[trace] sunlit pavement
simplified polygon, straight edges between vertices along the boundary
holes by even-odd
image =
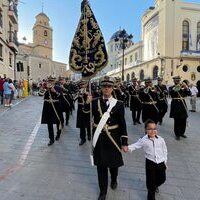
[[[88,141],[84,146],[79,147],[79,130],[75,128],[76,120],[76,110],[71,117],[69,125],[64,127],[60,140],[50,147],[47,146],[48,141],[47,125],[40,125],[40,119],[43,101],[41,97],[36,97],[30,97],[17,104],[10,109],[4,110],[0,106],[0,200],[96,200],[99,192],[96,172],[96,168],[91,166],[89,157],[90,151],[90,144]],[[165,184],[160,187],[160,193],[155,197],[159,200],[200,200],[200,132],[199,128],[200,116],[200,104],[198,98],[198,112],[194,113],[190,113],[189,122],[189,126],[186,131],[187,139],[175,140],[173,130],[173,120],[168,118],[169,114],[166,115],[163,125],[158,127],[161,136],[165,138],[168,149],[168,161],[167,180]],[[138,150],[133,153],[124,155],[125,166],[120,168],[118,180],[119,185],[116,191],[108,190],[107,200],[146,200],[145,171],[145,158],[142,150]],[[132,126],[129,109],[127,107],[126,114],[126,119],[129,136],[129,143],[134,142],[143,135],[143,125]]]

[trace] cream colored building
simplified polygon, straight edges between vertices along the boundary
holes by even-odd
[[[17,39],[18,25],[18,20],[17,5],[18,1],[16,0],[0,0],[0,75],[3,76],[9,77],[13,79],[15,78],[15,71],[16,55],[18,51],[18,43]]]
[[[183,80],[187,80],[192,83],[196,84],[200,79],[200,4],[186,3],[178,0],[174,1],[168,0],[155,0],[155,7],[150,7],[144,14],[142,18],[142,31],[141,42],[135,44],[126,49],[124,58],[125,60],[125,80],[130,80],[130,77],[134,76],[141,79],[148,77],[155,79],[159,76],[162,76],[167,84],[173,84],[172,77],[179,74]],[[115,69],[111,69],[108,74],[114,76],[121,76],[121,67],[119,64]],[[116,63],[121,63],[122,58],[122,54],[120,53],[115,56]],[[110,47],[110,43],[108,43],[108,50]],[[137,59],[133,57],[137,54]]]
[[[33,43],[25,44],[19,44],[19,52],[17,56],[17,62],[16,66],[17,70],[17,79],[27,79],[36,81],[38,80],[45,79],[50,75],[55,77],[64,76],[65,73],[67,69],[67,64],[59,62],[54,61],[52,60],[53,54],[53,30],[50,25],[49,22],[50,21],[48,17],[45,13],[42,12],[36,16],[36,21],[33,27]],[[22,68],[22,64],[23,62],[23,66]]]

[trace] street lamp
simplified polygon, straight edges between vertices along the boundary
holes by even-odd
[[[115,41],[116,42],[120,41],[118,42],[120,42],[120,46],[122,49],[122,81],[124,81],[124,51],[127,47],[127,43],[134,37],[130,34],[129,36],[124,29],[118,34],[120,35],[116,36]]]

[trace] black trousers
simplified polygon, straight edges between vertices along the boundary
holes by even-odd
[[[133,122],[139,122],[140,120],[141,110],[133,110],[132,113],[132,118]]]
[[[157,187],[158,187],[165,182],[166,178],[166,167],[164,162],[157,164],[150,160],[146,159],[146,184],[148,192],[147,199],[148,200],[155,200],[155,192]]]
[[[159,117],[158,121],[161,122],[162,122],[165,115],[167,111],[168,107],[167,103],[163,100],[165,102],[160,102],[162,103],[158,104],[159,112]]]
[[[101,195],[102,194],[107,194],[108,182],[108,168],[106,167],[97,166],[98,181],[100,190]],[[109,169],[111,176],[111,182],[116,182],[117,180],[118,172],[118,168],[109,168]]]
[[[68,125],[69,118],[70,112],[70,110],[66,110],[68,111],[65,111],[65,117],[66,125]]]
[[[54,131],[53,124],[49,123],[50,124],[47,124],[49,135],[49,137],[50,141],[54,142]],[[59,124],[60,123],[56,124],[57,128],[57,135],[60,135],[61,134],[61,130],[59,130]]]
[[[80,136],[81,140],[86,140],[86,129],[87,131],[87,137],[90,138],[91,138],[91,134],[90,127],[86,128],[82,127],[81,129],[80,127]]]
[[[184,135],[186,128],[186,126],[187,118],[174,118],[174,131],[175,135],[179,137],[180,136]]]

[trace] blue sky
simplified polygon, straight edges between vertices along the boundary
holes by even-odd
[[[42,11],[42,3],[44,6],[44,13],[46,13],[50,19],[50,23],[53,30],[53,47],[54,49],[53,54],[54,60],[66,63],[68,63],[69,51],[73,37],[77,27],[80,16],[80,10],[81,0],[20,0],[18,8],[19,22],[19,29],[18,38],[22,43],[22,38],[25,36],[28,42],[32,42],[32,28],[35,22],[35,16]],[[133,41],[137,43],[140,39],[141,31],[141,18],[144,13],[150,6],[154,6],[154,0],[90,0],[89,2],[101,29],[104,36],[106,42],[108,42],[113,33],[117,31],[120,27],[125,28],[128,33],[133,35]],[[184,0],[188,2],[200,3],[200,0]]]

